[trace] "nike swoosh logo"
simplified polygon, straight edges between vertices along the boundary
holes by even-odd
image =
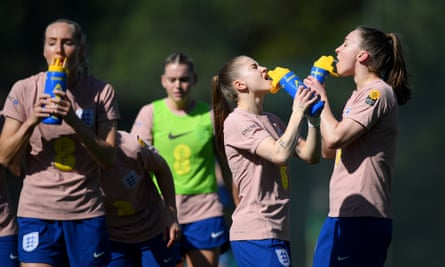
[[[172,140],[183,136],[191,133],[193,131],[190,131],[186,132],[174,135],[170,132],[168,135],[168,139]]]
[[[211,237],[214,238],[216,238],[220,236],[224,233],[224,231],[220,231],[215,233],[213,232],[211,233]]]
[[[98,258],[105,254],[105,252],[103,251],[98,253],[94,252],[93,256],[94,258]]]
[[[165,263],[167,263],[171,261],[172,259],[172,257],[165,259],[163,259],[164,264]]]
[[[350,256],[346,256],[344,257],[338,256],[337,259],[338,261],[342,261],[347,259],[351,257]]]
[[[17,259],[19,257],[16,255],[10,254],[10,259],[13,260]]]

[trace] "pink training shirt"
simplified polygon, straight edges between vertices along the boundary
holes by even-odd
[[[28,149],[25,153],[26,164],[24,181],[19,201],[18,216],[55,220],[69,220],[82,219],[100,216],[105,213],[99,182],[99,166],[91,157],[80,141],[77,135],[70,126],[64,122],[60,125],[49,125],[41,123],[35,128],[30,139]],[[106,121],[119,119],[119,113],[118,106],[112,86],[90,76],[81,75],[75,88],[68,88],[67,93],[73,109],[80,118],[95,132],[98,125]],[[4,116],[23,122],[30,116],[39,95],[43,93],[46,75],[44,72],[19,81],[14,84],[6,100],[4,107]]]
[[[256,155],[256,148],[267,136],[276,139],[284,132],[285,127],[279,118],[271,114],[257,115],[237,108],[227,117],[224,123],[224,134],[225,150],[236,187],[238,188],[240,201],[232,216],[233,222],[230,231],[230,240],[254,240],[271,239],[290,240],[289,221],[289,175],[288,166],[279,166]]]
[[[8,191],[8,187],[6,179],[5,169],[0,165],[0,237],[13,235],[17,234],[17,227],[15,219],[15,211],[13,210]]]
[[[398,106],[396,98],[391,87],[382,81],[378,80],[370,83],[362,90],[353,92],[346,104],[343,111],[343,120],[351,119],[361,124],[367,129],[366,133],[342,149],[338,149],[334,168],[330,182],[330,198],[329,217],[352,217],[363,216],[392,218],[391,183],[396,147],[396,140],[398,132]]]
[[[143,146],[137,141],[137,137],[122,131],[118,131],[117,141],[118,149],[117,159],[115,165],[111,168],[103,172],[101,176],[101,182],[105,197],[106,209],[106,216],[109,235],[111,240],[127,243],[136,243],[146,241],[162,233],[166,214],[164,202],[155,185],[150,174],[153,170],[158,168],[159,162],[163,160],[156,150],[151,146]]]
[[[12,206],[11,199],[10,199],[5,168],[0,164],[0,237],[13,235],[17,234],[17,229],[15,211]],[[0,133],[3,126],[3,117],[1,109],[0,112]]]

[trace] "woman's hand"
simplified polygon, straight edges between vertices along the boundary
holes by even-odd
[[[313,89],[312,91],[310,87],[306,88],[300,86],[298,90],[295,95],[293,103],[293,112],[299,112],[302,114],[307,114],[308,111],[310,106],[317,100],[317,95],[315,95]]]
[[[308,76],[305,80],[304,78],[304,84],[313,90],[314,93],[320,96],[320,100],[323,101],[325,101],[327,97],[326,92],[326,90],[323,84],[320,83],[316,78],[312,76]]]
[[[67,98],[66,93],[60,90],[56,90],[55,92],[54,90],[55,97],[49,99],[50,103],[49,107],[47,108],[51,111],[51,115],[62,118],[64,120],[69,124],[72,124],[69,122],[72,122],[74,117],[76,116],[74,110],[72,109],[72,105],[69,99]]]

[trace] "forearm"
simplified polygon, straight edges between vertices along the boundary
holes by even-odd
[[[156,179],[158,185],[164,200],[165,204],[169,211],[174,213],[176,215],[177,211],[176,206],[176,202],[174,185],[172,176],[171,175],[169,169],[167,169],[166,173],[170,173],[169,174],[165,174],[165,171],[155,173]]]
[[[291,155],[294,155],[299,135],[299,131],[301,123],[303,119],[303,113],[297,112],[293,112],[289,120],[288,125],[285,131],[281,137],[277,140],[274,147],[275,149],[275,155],[278,160],[276,161],[283,163],[287,161]]]
[[[331,109],[328,101],[326,99],[325,104],[323,110],[320,115],[321,120],[320,125],[321,134],[323,139],[323,144],[322,142],[323,147],[322,150],[327,152],[329,150],[334,150],[337,148],[333,147],[334,143],[339,139],[336,136],[336,128],[338,124],[338,122],[333,113]]]
[[[319,123],[318,121],[316,125],[309,124],[308,129],[306,140],[300,142],[296,149],[298,157],[304,161],[310,164],[315,164],[320,161],[321,147],[321,141]]]
[[[92,131],[88,126],[79,119],[77,119],[70,123],[70,125],[74,130],[78,136],[82,144],[86,149],[90,155],[102,168],[106,169],[110,167],[114,164],[116,151],[115,146],[117,123],[116,121],[109,121],[105,122],[98,126],[98,130],[97,134]]]
[[[2,134],[0,138],[0,163],[5,166],[10,167],[12,163],[17,162],[21,162],[21,158],[26,148],[29,143],[30,138],[36,125],[36,121],[32,119],[28,119],[22,123],[12,119],[7,118],[4,125]]]

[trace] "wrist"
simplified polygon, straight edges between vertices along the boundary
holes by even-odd
[[[320,117],[310,117],[306,119],[308,120],[307,121],[308,127],[313,128],[319,128],[320,126]]]

